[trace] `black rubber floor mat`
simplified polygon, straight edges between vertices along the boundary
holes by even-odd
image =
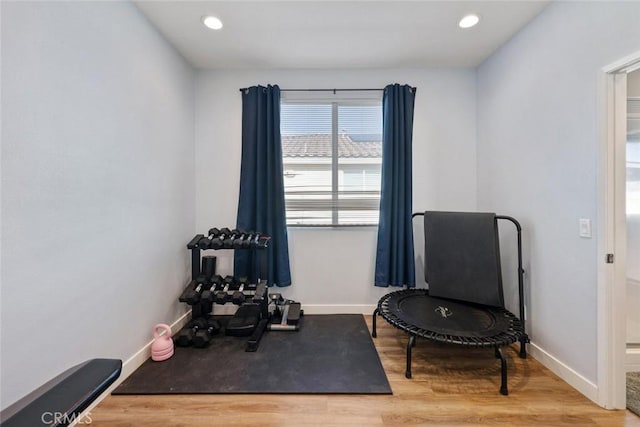
[[[226,394],[230,393],[287,394],[392,394],[390,386],[367,327],[361,315],[306,315],[300,318],[301,327],[299,332],[266,331],[256,352],[244,352],[247,339],[220,335],[215,337],[207,349],[177,347],[173,357],[163,362],[154,362],[149,359],[118,387],[113,394]]]

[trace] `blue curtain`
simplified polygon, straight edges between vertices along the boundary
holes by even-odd
[[[383,102],[382,179],[375,276],[375,287],[401,286],[415,287],[414,250],[412,224],[412,140],[415,89],[406,85],[392,84],[384,89]]]
[[[286,286],[291,285],[284,193],[282,154],[280,131],[280,88],[276,85],[255,86],[242,91],[242,152],[240,186],[237,220],[237,228],[262,232],[271,236],[269,247],[266,251],[267,260],[266,265],[267,274],[262,270],[261,278],[267,278],[269,285]],[[247,275],[255,279],[254,272],[261,267],[262,250],[236,250],[234,257],[234,274],[238,276]]]

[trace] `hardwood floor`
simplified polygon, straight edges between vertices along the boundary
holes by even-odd
[[[509,365],[509,396],[499,395],[500,367],[491,350],[474,350],[419,340],[413,352],[413,379],[404,378],[406,336],[380,319],[378,323],[378,337],[374,340],[393,391],[393,395],[192,395],[146,396],[109,396],[91,412],[91,426],[326,426],[403,426],[434,425],[457,426],[461,425],[484,426],[640,426],[640,418],[628,411],[610,411],[602,409],[572,388],[532,358],[522,360],[517,355],[516,348],[505,350]]]

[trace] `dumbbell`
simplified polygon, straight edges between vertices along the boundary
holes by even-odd
[[[249,241],[249,247],[257,247],[261,234],[260,232],[255,232],[251,237]]]
[[[245,296],[243,292],[245,287],[245,285],[248,281],[247,277],[242,277],[237,280],[237,285],[239,285],[239,289],[235,291],[232,296],[232,300],[233,304],[238,305],[242,305],[245,301]]]
[[[176,345],[183,347],[187,347],[191,345],[195,336],[199,330],[208,328],[208,324],[206,320],[202,318],[197,319],[193,319],[184,329],[182,329],[179,333],[175,340]]]
[[[207,236],[202,238],[198,243],[198,247],[201,249],[207,249],[211,247],[211,241],[220,234],[220,229],[219,231],[216,227],[210,229]]]
[[[211,287],[207,290],[203,291],[201,295],[201,301],[206,303],[210,303],[214,302],[215,298],[216,292],[223,290],[224,286],[223,278],[219,275],[215,275],[211,280]]]
[[[205,347],[211,342],[212,336],[216,334],[220,331],[221,327],[217,320],[213,319],[209,319],[207,322],[207,327],[198,330],[193,338],[193,345],[196,347],[201,348]]]
[[[238,289],[234,286],[238,283],[237,282],[234,276],[228,275],[224,277],[223,281],[225,285],[228,285],[228,290],[231,290]]]
[[[196,305],[201,299],[202,293],[209,290],[212,285],[212,277],[215,272],[216,264],[216,256],[204,256],[202,259],[202,273],[196,278],[195,282],[192,282],[189,287],[185,290],[179,299],[179,301],[187,303],[189,305]]]
[[[223,279],[223,289],[216,292],[214,298],[214,303],[223,305],[230,301],[230,296],[228,292],[230,291],[237,290],[236,286],[235,277],[228,275]]]
[[[184,302],[185,302],[189,305],[194,305],[198,303],[201,299],[201,294],[206,290],[210,289],[211,285],[205,282],[199,282],[197,286],[188,292]]]
[[[239,230],[235,229],[233,229],[230,234],[223,241],[223,247],[228,249],[233,247],[233,244],[236,238],[238,238],[241,234]]]
[[[245,290],[246,290],[249,284],[249,280],[247,276],[240,276],[236,281],[239,285],[243,286]]]
[[[179,298],[179,301],[186,303],[189,305],[195,305],[200,301],[201,297],[201,293],[209,289],[210,285],[204,281],[200,280],[191,281],[185,290]]]
[[[270,236],[263,234],[262,233],[255,241],[255,246],[261,248],[266,248],[269,241],[270,240]]]
[[[222,280],[222,284],[217,286],[217,288],[222,287],[222,289],[216,292],[214,297],[214,301],[216,304],[225,305],[229,300],[229,296],[228,292],[234,285],[235,281],[233,276],[227,276]]]
[[[223,290],[224,291],[219,291],[215,293],[214,300],[215,303],[218,304],[223,305],[227,303],[228,292],[227,294],[227,292]]]
[[[209,248],[216,249],[220,249],[224,247],[224,241],[231,235],[231,231],[227,228],[225,227],[220,230],[219,234],[212,239],[210,243]]]
[[[240,234],[238,238],[236,238],[233,242],[233,247],[236,248],[247,248],[250,246],[250,242],[251,236],[254,233],[250,231],[240,230]]]

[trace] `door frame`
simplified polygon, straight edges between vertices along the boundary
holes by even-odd
[[[598,225],[597,264],[598,278],[597,365],[598,403],[605,408],[616,409],[624,409],[626,405],[626,372],[625,367],[626,345],[626,309],[620,310],[626,303],[626,212],[625,208],[626,188],[626,120],[627,74],[640,68],[640,51],[602,68],[600,89],[605,93],[601,98],[601,117],[602,121],[598,159]],[[607,262],[607,254],[614,254],[613,264]]]

